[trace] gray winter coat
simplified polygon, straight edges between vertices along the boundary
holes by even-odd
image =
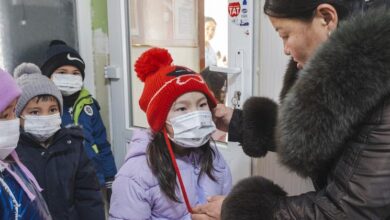
[[[279,187],[263,177],[253,177],[243,180],[234,187],[230,195],[225,199],[222,210],[222,219],[371,219],[390,219],[390,12],[377,11],[351,19],[340,26],[322,46],[302,70],[285,78],[286,86],[277,115],[277,105],[268,99],[252,98],[245,103],[243,112],[235,111],[230,128],[230,137],[241,142],[245,151],[251,156],[263,156],[269,150],[276,150],[282,163],[295,172],[304,177],[311,177],[317,190],[296,196],[289,196]],[[236,132],[240,127],[242,132]]]

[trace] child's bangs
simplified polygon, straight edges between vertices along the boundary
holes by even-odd
[[[57,99],[53,96],[52,95],[44,94],[45,95],[40,95],[36,96],[33,98],[36,102],[37,103],[41,101],[43,102],[54,101],[58,103]]]

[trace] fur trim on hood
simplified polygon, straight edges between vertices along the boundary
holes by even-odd
[[[321,46],[312,58],[298,74],[298,78],[296,82],[286,95],[280,108],[276,133],[277,147],[282,163],[286,165],[292,170],[305,177],[315,175],[331,166],[333,162],[345,148],[346,142],[357,130],[360,124],[384,97],[390,94],[390,13],[382,10],[368,13],[364,16],[357,16],[344,23],[331,35],[330,39]]]

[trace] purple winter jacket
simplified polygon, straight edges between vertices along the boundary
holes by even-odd
[[[160,189],[157,178],[153,175],[151,170],[148,165],[147,160],[146,150],[151,138],[150,132],[146,130],[137,130],[134,134],[132,138],[125,162],[117,174],[112,187],[112,194],[109,215],[111,220],[118,219],[136,220],[151,219],[155,220],[182,219],[191,219],[190,215],[187,210],[183,199],[180,190],[176,190],[176,194],[182,203],[175,202],[169,199]],[[213,174],[217,181],[215,182],[209,178],[206,174],[202,176],[198,182],[200,168],[197,158],[200,156],[194,152],[187,156],[176,158],[178,166],[180,170],[190,203],[192,207],[197,205],[206,203],[206,197],[214,195],[225,195],[229,193],[232,185],[232,180],[230,170],[218,149],[214,146],[215,158],[213,164],[215,169]]]

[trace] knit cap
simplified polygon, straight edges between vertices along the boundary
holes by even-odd
[[[4,111],[12,101],[16,98],[21,94],[21,91],[14,80],[10,74],[0,68],[0,113]]]
[[[41,68],[43,74],[50,78],[54,71],[58,68],[65,65],[70,65],[75,67],[79,69],[81,73],[83,80],[85,76],[84,69],[85,71],[85,64],[79,53],[74,49],[66,44],[64,41],[58,40],[54,40],[50,42],[48,50],[46,52],[46,60]]]
[[[161,130],[165,124],[166,119],[172,105],[177,98],[186,93],[191,92],[201,92],[207,97],[210,108],[214,108],[217,102],[207,86],[201,75],[186,67],[171,65],[173,60],[167,49],[157,48],[151,48],[142,54],[135,63],[135,70],[139,79],[145,83],[144,88],[139,101],[140,108],[146,113],[148,123],[153,131],[157,132]]]
[[[16,114],[18,118],[28,102],[35,97],[41,95],[50,95],[56,98],[59,104],[60,112],[62,116],[63,101],[61,93],[55,84],[48,78],[42,74],[38,66],[32,63],[23,63],[15,68],[14,72],[14,76],[16,79],[17,84],[18,84],[22,91],[22,93],[17,103],[16,108]]]

